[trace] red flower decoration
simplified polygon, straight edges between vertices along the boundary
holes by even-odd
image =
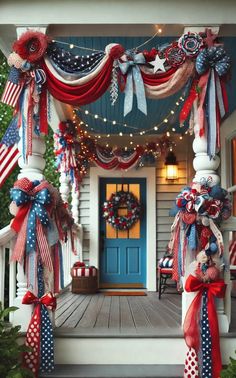
[[[21,58],[26,60],[31,63],[34,63],[38,61],[42,58],[46,51],[48,44],[49,39],[46,35],[40,32],[36,31],[27,31],[26,33],[22,34],[22,36],[18,40],[14,42],[13,47],[14,52],[16,52]]]

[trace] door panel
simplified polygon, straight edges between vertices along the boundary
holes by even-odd
[[[133,179],[125,179],[105,178],[100,180],[100,287],[146,287],[146,179],[141,178]],[[142,212],[141,219],[136,222],[129,230],[117,230],[107,223],[102,216],[102,206],[105,200],[109,200],[112,193],[123,189],[123,190],[132,192],[140,201],[142,208]],[[127,208],[123,207],[117,212],[121,215],[127,214]]]

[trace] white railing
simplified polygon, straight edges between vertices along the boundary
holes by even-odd
[[[5,292],[5,287],[8,291],[9,299],[9,306],[17,306],[20,310],[10,314],[10,321],[15,325],[21,325],[21,332],[26,332],[28,325],[31,315],[32,308],[29,306],[22,305],[22,299],[27,290],[27,282],[22,265],[11,261],[11,256],[15,240],[15,234],[12,230],[9,225],[0,230],[0,300],[4,306]],[[77,252],[77,255],[73,254],[71,247],[71,240],[69,234],[67,242],[62,244],[63,267],[64,279],[64,284],[65,288],[69,286],[71,282],[71,278],[70,271],[75,261],[80,260],[82,261],[82,252],[83,230],[82,225],[76,225],[76,229],[75,248]],[[6,259],[8,259],[7,264],[9,264],[9,281],[6,283],[6,273],[5,269],[6,265]],[[58,295],[60,295],[60,291]]]
[[[232,269],[236,269],[236,266],[230,265],[229,256],[229,244],[232,239],[232,232],[236,231],[236,217],[230,217],[228,220],[222,223],[221,229],[223,237],[224,247],[224,257],[226,265],[226,271],[225,269],[224,279],[227,286],[226,294],[224,302],[224,311],[228,319],[230,325],[231,317],[231,289],[232,283],[230,279],[230,270]]]
[[[5,291],[5,286],[9,288],[9,306],[12,306],[14,303],[14,299],[16,296],[16,264],[10,261],[11,257],[11,253],[13,244],[14,234],[9,225],[0,230],[0,301],[4,307]],[[6,264],[9,264],[9,282],[6,282],[6,274],[5,270]],[[11,312],[10,314],[10,322],[12,319]],[[5,260],[8,259],[8,261]]]

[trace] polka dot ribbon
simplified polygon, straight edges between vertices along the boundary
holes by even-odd
[[[44,188],[32,195],[25,192],[20,189],[13,188],[11,191],[11,199],[15,202],[18,207],[25,207],[29,210],[28,217],[27,225],[26,246],[26,252],[28,253],[36,250],[36,218],[38,218],[43,226],[48,226],[49,222],[48,214],[45,205],[51,204],[51,196],[49,190],[46,188]]]
[[[196,352],[193,348],[190,348],[187,353],[186,359],[185,361],[184,378],[199,378],[198,359]]]
[[[54,365],[54,354],[53,335],[53,331],[51,321],[49,316],[48,309],[55,310],[56,306],[56,298],[50,293],[45,294],[41,298],[37,298],[32,292],[28,291],[23,298],[22,303],[25,304],[34,304],[35,308],[27,331],[25,345],[31,348],[31,351],[24,354],[24,365],[28,368],[33,372],[35,377],[39,376],[38,375],[39,369],[43,372],[49,372],[53,369]]]

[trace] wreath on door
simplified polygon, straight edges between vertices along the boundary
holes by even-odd
[[[107,222],[112,225],[115,229],[121,230],[125,230],[129,229],[140,219],[141,211],[141,207],[140,203],[137,199],[132,192],[122,190],[112,194],[109,200],[104,202],[103,207],[103,216]],[[127,208],[127,215],[119,215],[118,212],[121,207]]]

